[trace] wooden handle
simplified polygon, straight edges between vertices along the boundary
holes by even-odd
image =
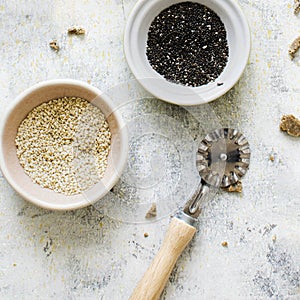
[[[167,282],[171,272],[178,258],[186,247],[193,237],[196,231],[194,227],[177,218],[173,218],[170,224],[163,243],[159,251],[141,280],[138,284],[130,298],[130,300],[155,300],[159,298]]]

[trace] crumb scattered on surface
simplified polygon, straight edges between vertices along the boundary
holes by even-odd
[[[148,212],[147,212],[145,217],[146,219],[153,218],[157,216],[157,207],[155,203],[153,203],[151,207]]]
[[[59,45],[58,45],[56,40],[54,40],[49,43],[50,48],[57,52],[57,50],[58,52],[60,48]]]
[[[227,187],[225,187],[222,189],[228,192],[234,192],[241,193],[243,189],[242,184],[241,180],[240,182],[239,180],[238,182]]]
[[[16,263],[13,263],[13,266],[16,267]]]
[[[221,86],[225,84],[223,83],[217,83],[217,86]]]
[[[275,235],[273,235],[272,240],[274,242],[276,242],[277,238],[277,236]]]
[[[273,155],[270,155],[269,158],[270,161],[274,162],[275,158]]]
[[[292,43],[289,48],[289,54],[291,57],[291,59],[294,59],[296,53],[300,47],[300,36],[296,38]]]
[[[220,244],[224,247],[228,247],[228,243],[229,242],[225,241]]]
[[[68,33],[71,34],[80,35],[84,35],[86,33],[84,28],[80,27],[72,26],[74,27],[70,27],[68,30]]]
[[[294,0],[294,12],[296,15],[299,14],[300,10],[300,0]]]
[[[295,117],[296,116],[290,115],[284,115],[281,119],[280,128],[281,130],[286,132],[290,135],[295,137],[299,137],[300,135],[300,120]]]
[[[149,234],[145,232],[144,235],[145,239],[146,238],[150,235]]]

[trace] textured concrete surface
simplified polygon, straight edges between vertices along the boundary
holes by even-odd
[[[95,206],[71,212],[53,212],[44,210],[27,203],[16,194],[1,175],[0,184],[0,299],[127,299],[139,279],[158,250],[169,222],[169,217],[190,193],[196,180],[191,159],[194,139],[201,139],[206,129],[212,129],[216,126],[228,126],[237,128],[243,132],[250,142],[252,153],[250,169],[243,181],[244,189],[242,194],[228,194],[221,191],[207,204],[199,221],[197,235],[177,264],[162,299],[300,299],[300,185],[299,158],[300,140],[279,131],[279,122],[282,114],[300,115],[300,61],[297,57],[292,63],[287,53],[288,46],[299,33],[300,17],[293,14],[293,1],[265,0],[239,0],[240,4],[248,19],[252,34],[252,50],[248,65],[239,83],[225,96],[206,106],[186,110],[153,99],[138,86],[128,68],[123,53],[122,40],[124,25],[135,0],[61,1],[12,1],[0,0],[0,44],[1,48],[0,85],[0,108],[3,112],[15,96],[28,87],[42,80],[67,77],[87,81],[113,96],[129,126],[131,151],[128,166],[120,182],[108,196]],[[144,213],[153,201],[158,203],[159,221],[145,222]],[[68,37],[67,30],[70,25],[82,25],[88,33],[83,37]],[[49,42],[56,38],[62,50],[55,54],[49,47]],[[220,244],[225,241],[229,242],[227,249]],[[210,117],[203,119],[203,112],[208,112]]]

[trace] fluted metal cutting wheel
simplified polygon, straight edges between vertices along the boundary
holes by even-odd
[[[250,149],[249,144],[244,135],[235,129],[223,128],[224,129],[219,129],[207,134],[200,144],[197,152],[196,165],[202,179],[209,185],[217,187],[226,187],[238,182],[243,175],[247,172],[250,161]]]

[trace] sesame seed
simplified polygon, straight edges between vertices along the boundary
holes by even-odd
[[[103,176],[107,166],[107,160],[110,148],[111,140],[111,133],[107,122],[104,115],[99,108],[93,105],[84,99],[76,97],[62,97],[64,98],[53,99],[34,108],[21,123],[18,129],[15,141],[18,159],[26,174],[36,183],[46,188],[68,195],[73,195],[78,194],[100,181]]]
[[[154,19],[149,28],[147,41],[146,54],[149,62],[153,69],[169,81],[187,86],[195,87],[207,84],[217,79],[224,69],[228,61],[229,51],[225,26],[218,15],[213,11],[207,7],[198,3],[190,2],[182,2],[171,6],[165,9]]]

